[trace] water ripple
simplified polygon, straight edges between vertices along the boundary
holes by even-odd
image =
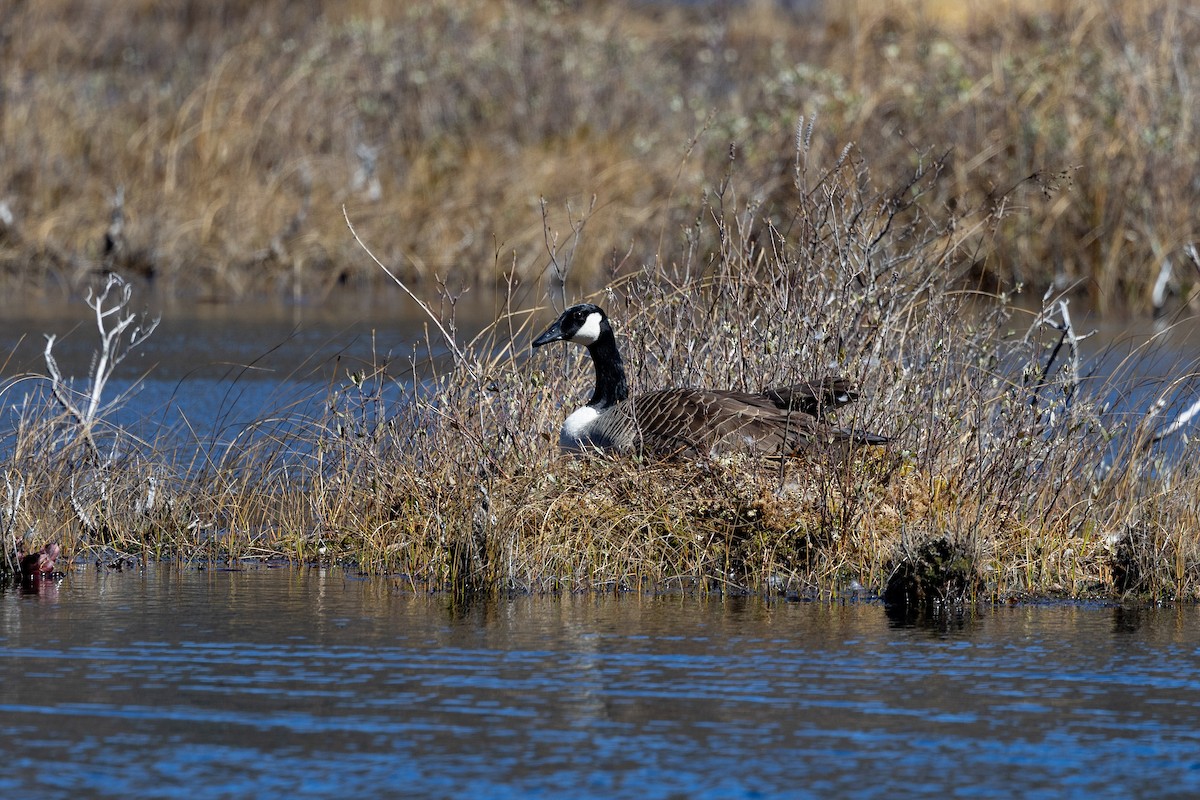
[[[620,797],[826,797],[923,796],[1120,797],[1200,794],[1200,653],[1196,610],[1145,612],[1135,630],[1113,610],[1067,607],[995,609],[953,632],[894,628],[878,606],[773,605],[743,600],[528,598],[462,610],[439,599],[402,594],[383,582],[353,581],[310,572],[96,574],[83,570],[67,579],[53,604],[0,594],[0,702],[8,767],[0,777],[0,790],[40,797],[113,796],[212,798],[237,796]]]

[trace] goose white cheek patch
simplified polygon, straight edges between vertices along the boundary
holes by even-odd
[[[589,315],[584,323],[570,339],[571,341],[585,346],[589,346],[599,339],[600,333],[600,325],[602,318],[601,314],[594,312]]]

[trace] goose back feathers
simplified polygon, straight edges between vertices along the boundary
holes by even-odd
[[[886,437],[834,427],[823,420],[824,412],[853,401],[858,396],[853,386],[844,378],[828,378],[768,389],[758,394],[730,390],[675,388],[653,391],[630,397],[622,359],[607,315],[594,304],[582,304],[570,307],[532,343],[535,348],[556,341],[571,341],[589,348],[597,380],[589,403],[568,416],[560,432],[560,445],[567,450],[598,449],[617,452],[634,452],[660,457],[709,455],[721,452],[746,451],[775,456],[795,454],[816,443],[882,444]]]

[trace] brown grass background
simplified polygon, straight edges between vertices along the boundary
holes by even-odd
[[[1163,259],[1177,259],[1175,289],[1188,297],[1196,277],[1179,250],[1197,239],[1200,13],[1178,0],[1014,2],[837,2],[801,15],[769,2],[703,5],[445,0],[423,3],[217,0],[15,0],[0,9],[0,264],[9,297],[73,294],[105,268],[149,278],[163,294],[221,300],[265,296],[312,298],[378,285],[382,277],[353,245],[341,216],[342,205],[378,254],[413,283],[485,290],[514,276],[539,294],[554,252],[577,293],[657,259],[669,260],[684,228],[732,154],[765,208],[792,179],[796,119],[816,117],[809,166],[828,168],[850,142],[869,160],[876,180],[898,179],[921,158],[952,153],[939,201],[949,207],[1015,206],[969,279],[1007,287],[1079,284],[1077,291],[1099,308],[1144,308]],[[117,191],[124,192],[121,239],[105,248]]]

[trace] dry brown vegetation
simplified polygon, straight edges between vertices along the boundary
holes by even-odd
[[[995,229],[988,255],[962,277],[1000,287],[1075,283],[1098,307],[1146,306],[1161,266],[1173,262],[1173,287],[1187,295],[1197,277],[1179,250],[1196,239],[1199,14],[1178,0],[941,3],[933,0],[839,3],[805,18],[763,1],[696,9],[667,3],[648,4],[442,0],[426,3],[324,2],[16,0],[0,12],[0,264],[8,293],[80,292],[97,269],[150,278],[163,293],[228,299],[257,295],[315,297],[377,283],[379,275],[354,248],[338,211],[345,204],[366,240],[410,281],[479,287],[503,286],[510,275],[535,285],[547,271],[546,232],[585,227],[571,258],[558,265],[579,290],[673,254],[672,243],[694,215],[696,199],[735,148],[740,171],[765,209],[777,208],[792,183],[791,141],[798,115],[821,119],[808,151],[812,164],[829,168],[850,141],[879,177],[897,180],[928,154],[950,154],[931,205],[977,209],[1002,203],[1023,208]]]
[[[923,161],[899,184],[878,185],[854,149],[826,171],[808,168],[807,128],[793,152],[794,181],[766,214],[736,162],[716,180],[669,259],[613,282],[596,298],[609,307],[632,363],[634,387],[698,384],[754,389],[824,373],[849,374],[861,383],[863,399],[838,414],[843,425],[889,433],[895,442],[847,454],[822,450],[782,463],[737,457],[667,464],[559,454],[553,434],[591,376],[586,354],[570,349],[529,357],[529,340],[554,314],[549,308],[502,318],[445,364],[379,364],[334,386],[321,416],[306,419],[284,408],[190,462],[168,441],[140,444],[98,419],[85,426],[48,379],[28,377],[2,388],[6,406],[24,394],[21,419],[6,441],[4,527],[10,546],[60,540],[68,553],[117,553],[196,560],[255,557],[350,562],[372,573],[404,576],[413,588],[470,591],[686,590],[770,592],[829,597],[862,590],[922,605],[1028,596],[1197,598],[1200,588],[1200,478],[1194,444],[1164,429],[1195,396],[1187,381],[1153,389],[1164,405],[1137,417],[1108,405],[1108,389],[1082,374],[1068,306],[1051,297],[1037,311],[1021,311],[1008,296],[962,291],[963,275],[987,260],[997,231],[1010,221],[993,206],[947,212],[937,200],[945,161]]]

